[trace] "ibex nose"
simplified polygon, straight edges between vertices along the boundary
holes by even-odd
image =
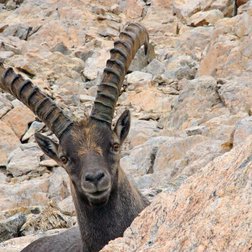
[[[85,179],[86,181],[91,183],[96,184],[105,176],[105,173],[101,171],[97,171],[99,172],[92,173],[90,172],[85,175]]]

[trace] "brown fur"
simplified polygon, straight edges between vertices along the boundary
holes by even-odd
[[[96,143],[95,138],[100,137],[102,136],[96,135],[95,136],[96,130],[96,125],[94,124],[89,125],[89,121],[90,120],[87,119],[83,120],[78,123],[80,127],[79,129],[71,132],[71,136],[72,136],[74,142],[78,142],[78,143],[80,146],[78,153],[79,156],[86,155],[89,151],[93,151],[100,155],[102,155],[102,150]]]
[[[112,239],[123,235],[124,230],[130,225],[132,221],[138,214],[148,203],[146,199],[141,195],[134,185],[130,183],[119,164],[120,160],[120,151],[114,152],[111,148],[115,142],[121,144],[126,136],[122,134],[122,130],[128,131],[129,123],[126,127],[122,122],[129,120],[129,113],[124,113],[118,121],[114,130],[103,123],[91,119],[75,123],[60,141],[60,146],[53,148],[59,152],[52,155],[52,146],[49,152],[47,145],[43,141],[52,141],[44,138],[42,140],[37,135],[37,140],[42,150],[53,158],[61,165],[59,156],[63,155],[69,158],[71,162],[63,165],[69,175],[71,183],[71,190],[76,210],[79,228],[74,228],[55,236],[51,237],[42,238],[34,242],[23,250],[25,252],[30,252],[34,251],[38,252],[51,251],[49,252],[68,251],[97,252]],[[94,200],[90,196],[88,192],[94,188],[93,182],[89,182],[86,177],[90,174],[96,174],[104,171],[104,176],[97,183],[97,190],[101,189],[108,188],[108,195]],[[49,147],[55,143],[50,142]]]

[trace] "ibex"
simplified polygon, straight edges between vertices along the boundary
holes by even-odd
[[[146,55],[148,47],[148,34],[145,28],[139,24],[130,23],[119,36],[119,40],[114,43],[114,48],[110,50],[111,58],[107,61],[91,112],[90,116],[78,122],[73,121],[65,115],[61,109],[47,96],[34,86],[30,80],[25,80],[20,74],[15,74],[12,68],[5,69],[2,63],[0,67],[0,87],[14,96],[21,101],[35,113],[59,139],[59,145],[49,138],[39,133],[35,134],[36,141],[45,154],[56,161],[60,166],[64,167],[70,178],[71,190],[78,220],[78,226],[54,236],[41,238],[27,246],[23,251],[47,252],[72,251],[78,251],[93,252],[98,251],[111,240],[122,235],[124,231],[138,214],[149,203],[128,180],[119,163],[121,146],[129,132],[130,124],[130,114],[128,110],[124,111],[117,121],[112,130],[112,121],[115,107],[125,75],[130,64],[138,49],[143,45]]]

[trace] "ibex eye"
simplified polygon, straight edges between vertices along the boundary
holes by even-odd
[[[64,164],[66,164],[68,162],[68,158],[65,156],[61,156],[63,157],[60,157],[61,162]]]
[[[113,146],[113,150],[114,152],[118,152],[120,148],[120,145],[118,143],[114,143]]]

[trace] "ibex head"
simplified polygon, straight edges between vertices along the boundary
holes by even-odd
[[[113,130],[107,123],[101,122],[91,118],[88,118],[79,122],[74,122],[62,136],[58,145],[49,138],[39,133],[35,134],[36,140],[43,151],[46,154],[57,162],[60,166],[64,167],[69,175],[76,194],[81,197],[91,205],[103,204],[107,202],[111,192],[116,183],[120,157],[120,147],[127,135],[130,127],[130,115],[129,111],[125,111],[118,120]]]
[[[118,171],[121,145],[127,136],[130,126],[130,112],[127,110],[121,115],[116,123],[114,128],[111,127],[115,106],[119,96],[122,83],[131,61],[139,48],[144,44],[147,53],[148,39],[148,35],[144,27],[138,24],[129,24],[120,35],[119,40],[114,43],[114,48],[110,51],[111,57],[107,62],[101,83],[98,87],[97,95],[92,110],[91,115],[79,122],[74,122],[65,115],[59,107],[28,80],[24,80],[22,76],[15,74],[12,68],[5,70],[2,64],[0,67],[0,77],[1,75],[0,87],[14,95],[32,110],[52,131],[59,138],[59,144],[42,134],[36,133],[36,140],[44,153],[56,161],[60,166],[64,167],[70,177],[73,193],[80,197],[91,206],[95,206],[105,204],[117,186]]]

